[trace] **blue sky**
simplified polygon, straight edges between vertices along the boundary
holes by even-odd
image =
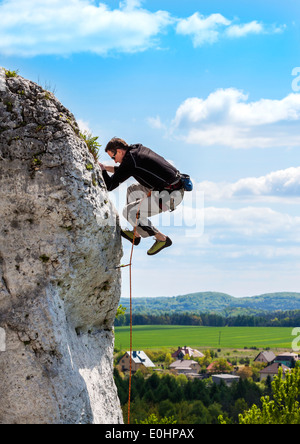
[[[119,136],[131,143],[141,143],[155,150],[171,161],[182,171],[191,174],[196,190],[185,198],[185,203],[175,216],[156,219],[162,231],[171,236],[174,246],[152,259],[145,254],[153,240],[147,240],[135,250],[134,296],[170,296],[200,291],[221,291],[238,297],[277,291],[299,291],[300,253],[300,168],[299,164],[300,78],[300,6],[297,0],[276,1],[238,0],[219,1],[137,0],[118,1],[66,0],[1,0],[0,5],[0,65],[10,69],[19,69],[21,75],[52,89],[65,106],[72,111],[82,127],[91,130],[104,146],[112,136]],[[126,189],[122,187],[112,197],[120,210]],[[128,277],[126,269],[123,273],[123,296],[128,296]],[[124,263],[129,255],[129,247],[124,245]],[[102,154],[101,161],[106,162],[106,155]]]

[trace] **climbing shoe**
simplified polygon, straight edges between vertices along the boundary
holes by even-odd
[[[148,250],[147,254],[151,256],[154,255],[158,253],[165,248],[170,247],[172,244],[172,242],[170,238],[168,237],[167,236],[166,241],[160,241],[156,240],[153,246]]]
[[[135,246],[139,245],[140,241],[141,241],[141,237],[136,237],[134,238],[134,231],[126,230],[122,230],[121,228],[121,236],[123,237],[132,243],[133,243],[133,238],[134,240],[134,244]]]

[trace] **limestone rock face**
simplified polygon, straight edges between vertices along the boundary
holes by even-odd
[[[0,424],[81,424],[122,423],[122,415],[113,378],[113,347],[114,343],[113,324],[120,296],[120,272],[112,270],[120,262],[121,248],[118,216],[108,197],[100,169],[81,137],[74,117],[54,96],[37,85],[18,76],[10,78],[4,69],[0,69],[0,332],[5,341],[0,348]]]

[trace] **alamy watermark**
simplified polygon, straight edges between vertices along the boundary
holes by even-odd
[[[292,332],[292,336],[296,336],[296,337],[292,342],[292,350],[295,352],[299,352],[300,350],[300,327],[295,327]]]
[[[155,226],[161,230],[166,227],[182,227],[185,231],[185,236],[192,237],[201,237],[204,233],[204,192],[200,190],[195,189],[191,192],[186,192],[183,197],[180,190],[170,192],[166,191],[159,192],[154,190],[149,197],[143,190],[140,190],[138,185],[128,186],[127,193],[125,187],[120,187],[113,192],[110,196],[112,202],[121,218],[121,225],[135,226],[137,212],[140,212],[139,222],[142,225]],[[106,220],[103,219],[103,215],[101,209],[96,216],[98,221],[99,225],[115,226],[116,222],[113,213],[106,212]]]
[[[295,67],[292,71],[292,76],[295,77],[293,81],[292,82],[292,90],[295,92],[299,92],[300,90],[300,67]]]
[[[0,352],[5,352],[6,350],[6,333],[4,329],[0,327]]]

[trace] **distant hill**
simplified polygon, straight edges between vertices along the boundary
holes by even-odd
[[[196,314],[205,313],[215,313],[227,316],[235,316],[239,314],[248,314],[246,315],[261,314],[267,312],[296,310],[300,310],[300,293],[292,293],[286,292],[266,294],[251,297],[239,298],[234,297],[227,294],[214,292],[202,292],[172,297],[142,298],[133,298],[133,311],[136,315],[137,313],[150,314],[187,312]],[[121,304],[129,310],[129,299],[125,298],[121,298]]]

